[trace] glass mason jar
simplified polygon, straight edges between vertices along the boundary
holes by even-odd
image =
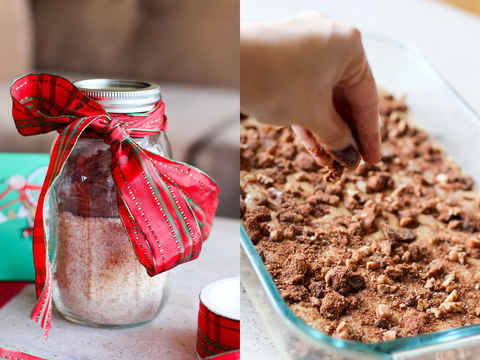
[[[101,327],[123,327],[140,325],[154,319],[164,306],[169,290],[168,271],[151,278],[137,259],[122,224],[117,203],[117,191],[111,172],[111,162],[112,156],[110,148],[102,139],[79,139],[52,190],[50,197],[50,223],[49,230],[52,250],[53,300],[60,313],[68,320],[85,325]],[[110,113],[137,113],[151,110],[160,99],[160,88],[157,84],[135,81],[93,79],[74,83],[80,90],[99,103]],[[167,158],[172,158],[172,151],[165,131],[151,136],[133,139],[143,148]]]

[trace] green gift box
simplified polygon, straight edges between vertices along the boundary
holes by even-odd
[[[50,154],[8,153],[0,153],[0,281],[12,281],[17,280],[34,281],[35,277],[32,248],[32,240],[33,224],[38,197],[48,168]]]

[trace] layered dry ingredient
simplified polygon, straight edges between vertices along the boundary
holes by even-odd
[[[128,325],[142,323],[153,319],[158,311],[165,296],[166,272],[151,278],[137,259],[124,229],[118,212],[116,188],[111,173],[111,150],[103,150],[104,145],[98,141],[99,150],[96,143],[85,139],[75,150],[56,185],[59,199],[58,210],[58,237],[53,270],[54,278],[54,300],[61,313],[73,319],[93,324],[106,325]]]
[[[380,102],[382,145],[382,161],[375,165],[362,163],[356,170],[346,170],[338,183],[327,183],[323,178],[327,170],[318,166],[289,127],[276,128],[251,119],[243,119],[241,125],[241,197],[241,216],[248,234],[283,297],[294,313],[311,326],[335,337],[368,342],[391,340],[456,327],[480,323],[480,221],[479,194],[473,188],[473,181],[461,172],[425,132],[413,126],[403,99],[382,96]]]
[[[68,160],[61,176],[56,185],[59,198],[61,198],[61,204],[62,210],[89,217],[118,217],[117,192],[115,183],[111,174],[111,162],[112,158],[111,151],[102,143],[98,141],[88,140],[84,140],[77,147]]]

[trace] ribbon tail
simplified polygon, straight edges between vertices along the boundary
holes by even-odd
[[[56,140],[47,172],[47,174],[40,193],[36,211],[33,235],[33,247],[34,263],[36,271],[36,288],[37,302],[31,314],[31,319],[36,322],[43,328],[45,337],[47,340],[51,325],[52,303],[52,276],[50,267],[49,250],[49,240],[46,235],[45,226],[44,210],[48,196],[53,185],[60,174],[72,150],[83,131],[90,123],[96,119],[96,118],[85,118],[74,121],[71,125],[65,128]]]
[[[148,274],[152,276],[173,268],[182,263],[195,259],[201,251],[203,237],[200,222],[197,215],[201,215],[200,220],[204,220],[205,216],[202,211],[195,211],[194,207],[187,190],[169,181],[163,174],[158,171],[158,167],[152,162],[151,153],[144,150],[128,137],[121,143],[112,144],[112,174],[117,186],[120,213],[125,230],[138,259],[147,270]],[[158,156],[158,159],[163,161],[164,157]]]
[[[142,149],[144,153],[150,160],[154,167],[157,174],[166,182],[179,189],[190,206],[201,228],[202,234],[202,240],[205,241],[208,237],[218,203],[219,188],[215,181],[202,171],[192,166],[185,163],[165,158],[146,150]]]

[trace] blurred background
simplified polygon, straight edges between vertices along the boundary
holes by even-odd
[[[202,169],[216,180],[221,188],[218,215],[238,218],[238,178],[239,158],[238,154],[239,74],[239,0],[0,0],[0,152],[48,152],[56,134],[42,135],[26,138],[17,133],[11,115],[10,85],[13,80],[28,72],[47,72],[61,75],[72,81],[95,77],[121,78],[152,81],[160,84],[169,122],[168,136],[173,147],[175,160],[184,161]]]

